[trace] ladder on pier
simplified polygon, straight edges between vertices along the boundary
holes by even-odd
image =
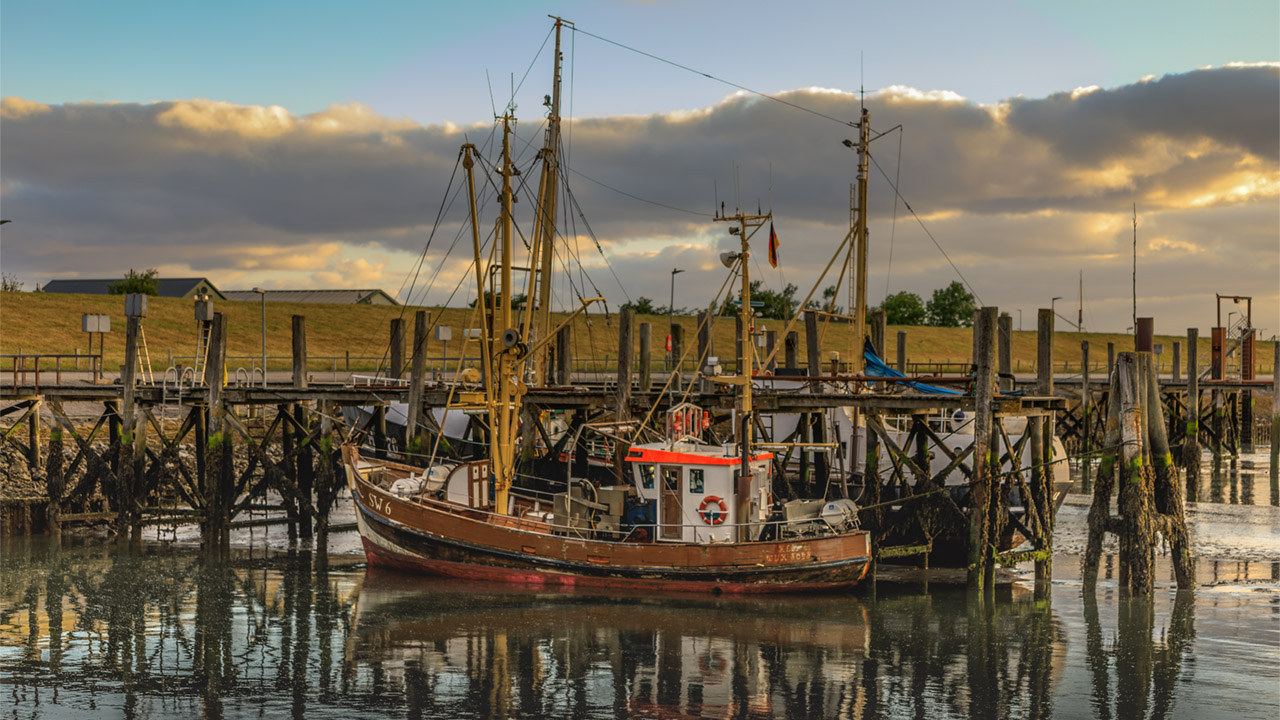
[[[198,343],[195,356],[194,377],[195,382],[202,385],[207,384],[205,381],[205,375],[207,364],[207,357],[210,341],[212,323],[200,321],[198,323]]]

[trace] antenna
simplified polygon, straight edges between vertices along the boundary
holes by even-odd
[[[1136,229],[1137,225],[1136,218],[1136,202],[1133,205],[1133,265],[1132,284],[1133,306],[1133,326],[1137,332],[1136,277],[1137,261],[1137,238]]]
[[[491,80],[489,71],[486,68],[485,72],[487,85],[488,85],[489,94],[491,105],[491,110],[494,118],[499,117],[496,111],[496,105],[493,93]]]

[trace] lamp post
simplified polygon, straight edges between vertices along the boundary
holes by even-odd
[[[671,338],[674,334],[673,318],[674,306],[674,286],[675,276],[685,271],[674,267],[671,273],[671,289],[668,309],[669,331],[668,337]],[[667,354],[669,370],[674,361],[672,357],[670,348]]]
[[[266,371],[266,350],[265,327],[265,298],[266,292],[263,288],[255,287],[251,291],[260,295],[261,315],[261,353],[262,385],[263,389],[267,388]]]

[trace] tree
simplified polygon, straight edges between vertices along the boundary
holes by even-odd
[[[633,301],[630,301],[621,305],[621,309],[632,309],[637,315],[654,315],[659,314],[659,309],[654,306],[652,299],[642,296]]]
[[[158,295],[158,269],[150,268],[141,273],[133,269],[128,270],[123,279],[108,285],[108,293],[112,295],[131,294],[144,294],[154,296]]]
[[[929,325],[943,327],[972,327],[972,319],[975,308],[974,296],[958,281],[953,281],[946,287],[935,290],[926,308],[926,312]]]
[[[0,280],[0,292],[20,292],[24,283],[18,280],[16,275],[4,274]]]
[[[524,293],[518,293],[513,296],[513,308],[522,308],[526,302],[527,298]],[[486,290],[484,294],[485,303],[485,307],[488,308],[489,304],[493,297],[493,294]],[[468,307],[474,308],[476,304],[476,300],[472,300],[468,305]],[[498,299],[500,302],[501,296],[499,293]]]
[[[887,297],[881,307],[886,315],[886,321],[888,325],[896,325],[915,326],[924,325],[926,320],[926,311],[923,301],[918,295],[905,291],[901,291]]]
[[[780,292],[764,288],[761,280],[753,280],[750,288],[752,305],[760,318],[785,320],[790,319],[794,314],[799,303],[794,297],[798,289],[794,284],[789,284]],[[736,309],[731,300],[726,300],[722,315],[736,314]]]

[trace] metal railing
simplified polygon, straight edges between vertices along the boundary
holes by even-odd
[[[78,371],[80,359],[90,359],[90,370],[96,383],[102,376],[102,355],[98,354],[91,355],[71,354],[20,354],[0,355],[0,364],[5,360],[11,360],[11,373],[15,384],[26,385],[28,372],[34,375],[34,388],[39,389],[41,383],[42,361],[53,360],[53,367],[45,372],[53,372],[55,376],[55,384],[62,384],[63,360],[75,360]],[[28,368],[28,360],[33,361]]]

